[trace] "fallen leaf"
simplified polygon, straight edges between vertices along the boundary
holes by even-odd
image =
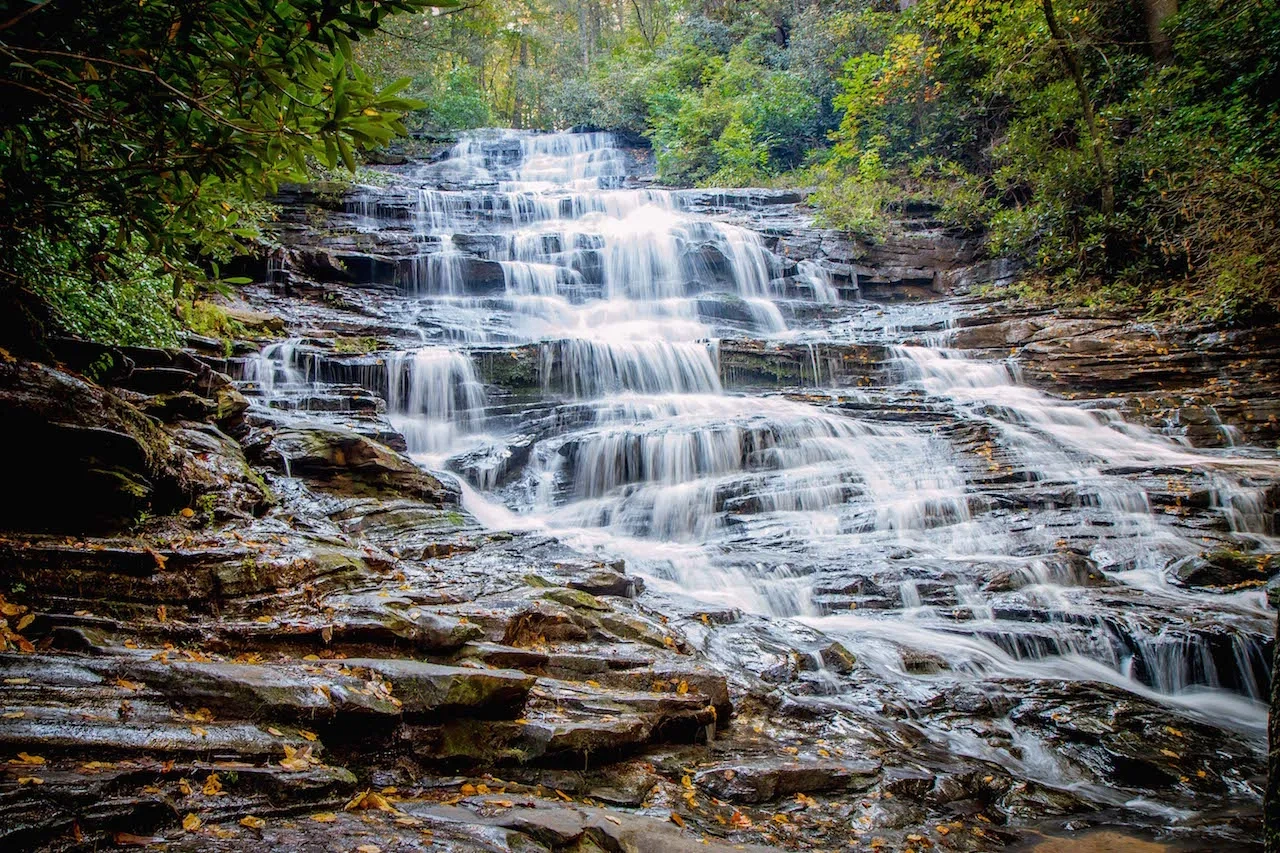
[[[310,818],[313,821],[323,823],[329,823],[336,822],[337,818],[336,814],[329,812],[323,812],[311,815]]]
[[[115,682],[117,686],[130,691],[138,691],[142,689],[142,685],[122,678],[117,678]]]
[[[313,732],[305,730],[298,730],[298,735],[305,739],[309,741],[313,741],[317,740],[317,735]]]
[[[30,754],[24,751],[17,754],[17,759],[9,762],[11,764],[38,765],[42,765],[46,763],[46,759],[40,756]]]
[[[283,737],[284,733],[280,730],[273,727],[269,727],[265,730],[270,734],[277,737]]]
[[[27,777],[18,777],[18,781],[19,785],[40,785],[44,784],[44,780],[39,777],[33,777],[29,776]]]
[[[221,782],[217,773],[210,773],[203,784],[202,793],[207,796],[216,796],[223,793]]]
[[[207,730],[199,726],[193,725],[189,728],[193,734],[199,737],[205,738],[208,734]]]
[[[357,853],[381,853],[381,848],[373,844],[364,844],[366,845],[361,845],[356,848]]]
[[[10,712],[5,712],[2,716],[6,719],[16,719],[21,718],[25,716],[25,712],[21,711],[12,711]]]
[[[274,621],[271,616],[264,615],[258,617],[253,621],[264,624],[268,624]]]
[[[676,690],[677,694],[682,695],[686,695],[689,691],[689,686],[686,680],[681,680],[678,685]]]
[[[116,832],[113,837],[115,844],[122,846],[144,846],[164,842],[163,838],[151,836],[141,836],[129,833],[120,832]]]
[[[152,548],[146,548],[146,553],[151,555],[157,568],[158,569],[163,571],[165,569],[168,558]]]
[[[304,771],[314,764],[320,763],[312,757],[312,747],[309,745],[298,750],[288,744],[284,745],[285,758],[279,762],[282,767],[292,771]]]
[[[555,789],[556,795],[566,802],[573,802],[573,798],[561,790]]]
[[[8,685],[21,685],[28,684],[32,681],[30,678],[22,677],[16,677],[14,678],[5,678],[4,683]]]
[[[669,820],[673,823],[682,828],[686,825],[683,819],[679,814],[675,812],[671,812],[669,816]]]
[[[159,622],[163,623],[167,621],[167,608],[163,605],[159,605],[156,610],[157,618]]]
[[[183,829],[188,832],[192,832],[200,828],[202,824],[202,820],[194,813],[188,813],[184,818],[182,822]]]
[[[20,632],[24,630],[31,625],[35,618],[34,614],[27,614],[21,617],[16,626],[16,630]]]
[[[240,825],[253,829],[261,829],[266,826],[266,821],[261,818],[253,816],[246,816],[239,821]]]

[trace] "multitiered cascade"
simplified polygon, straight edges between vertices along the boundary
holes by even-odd
[[[727,669],[784,682],[783,690],[858,709],[946,707],[950,697],[1001,696],[1032,683],[1067,717],[1089,685],[1162,708],[1172,729],[1188,718],[1232,732],[1232,743],[1261,743],[1269,685],[1270,613],[1258,588],[1209,595],[1173,583],[1177,570],[1210,547],[1276,551],[1264,490],[1277,474],[1276,462],[1248,449],[1197,450],[1174,438],[1124,421],[1113,408],[1050,397],[1021,382],[1012,361],[971,358],[953,347],[955,303],[881,304],[861,300],[857,272],[820,256],[800,257],[769,232],[750,197],[652,188],[641,156],[604,134],[478,131],[434,163],[395,169],[389,186],[364,188],[348,200],[344,220],[355,234],[398,240],[394,296],[379,301],[379,321],[398,329],[406,348],[342,358],[300,339],[272,346],[247,363],[244,383],[268,405],[304,409],[308,393],[327,382],[356,381],[385,398],[389,417],[417,462],[456,477],[465,508],[489,528],[544,532],[597,557],[622,560],[674,611],[730,614],[702,650]],[[952,753],[995,762],[1024,779],[1075,791],[1094,803],[1172,815],[1186,800],[1141,799],[999,714],[979,725],[922,714],[913,724],[932,743]],[[722,357],[728,341],[809,352],[781,391],[739,382]],[[863,383],[837,382],[823,347],[875,350],[877,378]],[[1190,522],[1171,509],[1171,480],[1203,497],[1203,512]],[[775,676],[796,651],[808,656],[802,690]],[[816,652],[835,641],[860,663],[850,674]],[[528,381],[503,381],[520,364]]]

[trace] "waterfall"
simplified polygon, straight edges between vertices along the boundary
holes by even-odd
[[[464,354],[445,349],[426,347],[411,352],[394,354],[386,358],[388,406],[396,426],[404,435],[411,453],[429,453],[448,449],[461,433],[478,431],[484,424],[485,395],[484,387],[477,377],[471,359]]]
[[[833,279],[834,262],[791,257],[768,216],[734,193],[670,192],[640,184],[636,157],[608,134],[479,131],[465,136],[438,162],[404,169],[387,188],[363,188],[348,208],[354,227],[400,242],[401,300],[424,343],[388,355],[367,385],[385,392],[392,422],[418,457],[468,478],[467,504],[478,518],[553,535],[591,554],[624,559],[672,607],[746,614],[713,653],[748,671],[778,647],[811,655],[815,635],[840,641],[861,661],[856,680],[825,672],[822,691],[855,693],[869,683],[900,706],[955,690],[1002,691],[1007,683],[1106,685],[1206,723],[1257,733],[1263,722],[1272,616],[1256,588],[1213,594],[1181,587],[1176,569],[1220,546],[1263,555],[1278,550],[1270,490],[1280,477],[1274,454],[1240,448],[1206,454],[1124,420],[1105,400],[1086,404],[1052,397],[1023,384],[1012,361],[975,359],[947,347],[952,318],[947,304],[869,304]],[[291,342],[264,351],[248,370],[267,395],[306,385],[308,366]],[[735,355],[776,369],[781,391],[741,390],[722,380],[721,361]],[[840,345],[873,343],[886,354],[874,381],[850,388]],[[1025,770],[1041,743],[1018,752],[990,747],[992,758]],[[1173,492],[1193,494],[1202,513],[1184,518]],[[919,720],[932,737],[953,745],[955,731]],[[745,205],[732,222],[698,211],[724,211]],[[726,360],[726,376],[752,371]],[[904,663],[927,658],[927,673]]]

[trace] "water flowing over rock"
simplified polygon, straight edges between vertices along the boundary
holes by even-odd
[[[1192,358],[1196,347],[1231,347],[1196,335],[1154,337],[1124,321],[1018,314],[967,295],[972,284],[1008,277],[1006,266],[979,257],[977,242],[920,218],[878,244],[814,228],[799,191],[654,189],[646,151],[623,148],[612,135],[477,131],[434,162],[387,168],[388,184],[324,196],[304,187],[285,191],[278,263],[244,294],[252,308],[283,317],[289,337],[250,353],[203,355],[201,370],[231,376],[242,401],[225,430],[273,494],[232,526],[167,531],[150,552],[115,534],[77,548],[38,529],[8,543],[12,578],[46,592],[36,657],[0,656],[6,703],[39,708],[6,743],[67,748],[69,696],[83,688],[104,713],[82,735],[124,755],[137,740],[109,715],[124,698],[184,774],[212,772],[168,709],[211,708],[210,749],[249,761],[300,747],[302,720],[317,730],[316,768],[348,766],[361,775],[284,780],[253,782],[322,805],[390,788],[378,842],[386,847],[427,826],[450,849],[631,849],[632,838],[803,848],[845,845],[990,850],[1099,827],[1117,837],[1246,848],[1257,838],[1275,621],[1263,590],[1276,571],[1280,464],[1269,448],[1269,395],[1230,391],[1272,359],[1261,331],[1230,362]],[[208,436],[219,397],[186,377],[137,371],[106,381],[175,428]],[[22,798],[10,807],[30,839],[48,839],[50,825]],[[222,814],[266,807],[267,795],[238,784]],[[299,845],[307,829],[270,824],[262,838]],[[356,839],[362,822],[334,814],[335,839]],[[42,664],[50,687],[28,694],[24,677]],[[110,616],[86,589],[95,577],[109,590]],[[1159,370],[1127,372],[1161,347]]]

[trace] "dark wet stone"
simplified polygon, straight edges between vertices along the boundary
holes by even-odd
[[[395,494],[411,496],[436,505],[456,502],[456,494],[401,454],[390,448],[353,431],[334,427],[286,427],[254,438],[246,443],[246,452],[257,461],[296,476],[306,476],[326,488],[349,494]]]
[[[645,589],[644,581],[640,578],[628,576],[614,570],[600,570],[585,577],[569,581],[568,586],[573,589],[582,591],[595,596],[609,596],[634,598]]]
[[[1259,554],[1224,549],[1183,558],[1168,568],[1172,580],[1180,585],[1196,587],[1235,587],[1242,584],[1261,584],[1280,572],[1280,555],[1265,553]]]
[[[720,798],[739,803],[762,803],[801,793],[811,794],[822,792],[869,789],[879,776],[880,764],[872,761],[826,761],[804,762],[773,759],[749,763],[726,764],[698,772],[694,778],[695,784]]]
[[[9,481],[20,485],[0,523],[6,529],[79,531],[118,526],[133,520],[141,511],[166,512],[185,505],[191,487],[183,471],[184,455],[165,431],[133,406],[108,391],[71,374],[42,365],[10,360],[0,362],[0,415],[7,446],[16,451],[9,458]]]

